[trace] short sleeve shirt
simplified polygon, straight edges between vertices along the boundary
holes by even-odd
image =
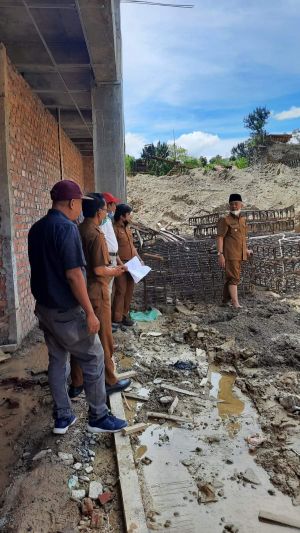
[[[85,262],[80,237],[77,226],[62,213],[55,209],[50,209],[47,215],[33,225],[29,231],[28,240],[28,251],[31,270],[31,288],[33,296],[39,304],[49,308],[64,310],[70,309],[79,305],[71,290],[69,283],[66,277],[66,271],[72,269],[85,266]]]
[[[128,225],[126,227],[122,222],[118,221],[113,224],[114,229],[118,244],[118,250],[119,256],[122,261],[127,261],[133,258],[137,253],[134,245],[132,233]]]
[[[79,230],[82,241],[83,249],[87,265],[86,269],[87,271],[87,284],[89,296],[92,300],[101,297],[101,290],[109,284],[110,278],[106,276],[97,276],[94,272],[94,267],[109,266],[110,262],[109,254],[105,238],[100,229],[90,218],[86,218],[79,226]]]
[[[247,226],[245,217],[241,216],[237,217],[231,214],[230,214],[218,220],[217,231],[217,235],[224,238],[224,246],[223,251],[225,260],[247,260],[247,247],[246,243],[247,235]]]

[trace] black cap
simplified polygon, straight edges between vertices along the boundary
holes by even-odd
[[[230,194],[229,201],[229,203],[236,201],[242,202],[242,198],[240,194],[232,193],[234,194]]]

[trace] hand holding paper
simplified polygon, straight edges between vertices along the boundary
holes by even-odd
[[[135,283],[137,283],[147,275],[151,270],[151,268],[142,264],[139,259],[135,256],[125,264]]]

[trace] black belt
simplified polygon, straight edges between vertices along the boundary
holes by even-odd
[[[118,255],[117,251],[116,253],[110,252],[109,252],[109,255],[113,257],[119,256]]]

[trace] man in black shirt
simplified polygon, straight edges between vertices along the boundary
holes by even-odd
[[[84,378],[84,387],[89,407],[89,417],[88,430],[95,433],[119,431],[127,425],[126,421],[117,418],[109,414],[106,403],[103,350],[98,336],[99,322],[95,315],[88,296],[84,274],[85,261],[78,229],[74,223],[80,214],[83,195],[79,186],[71,180],[63,180],[55,184],[50,194],[53,204],[47,215],[33,225],[28,235],[28,250],[31,269],[31,289],[36,302],[36,314],[44,333],[49,355],[48,380],[54,403],[54,433],[63,435],[76,420],[67,391],[66,363],[70,351],[82,369]]]

